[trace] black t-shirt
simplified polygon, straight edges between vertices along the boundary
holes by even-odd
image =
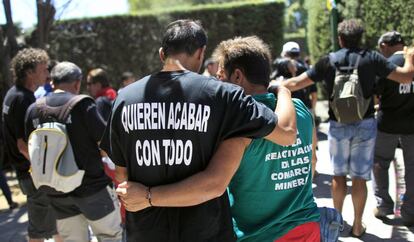
[[[149,186],[155,186],[177,182],[205,169],[221,141],[233,137],[263,137],[272,131],[278,119],[272,110],[257,102],[250,96],[245,96],[241,88],[228,83],[219,82],[215,79],[187,71],[178,72],[161,72],[144,78],[124,88],[116,99],[104,138],[110,137],[110,156],[117,166],[127,167],[129,180],[139,182]],[[234,241],[235,237],[233,232],[227,192],[220,197],[196,206],[178,208],[152,207],[135,213],[127,212],[127,229],[128,241]]]
[[[108,97],[104,96],[101,96],[97,98],[96,97],[95,101],[97,109],[99,113],[106,122],[109,118],[111,112],[112,106],[112,102]]]
[[[414,82],[406,84],[400,84],[394,81],[383,78],[378,81],[377,92],[380,96],[380,108],[378,112],[378,129],[383,132],[395,134],[410,134],[414,133]],[[399,66],[403,66],[405,61],[402,53],[397,53],[388,58],[389,61]]]
[[[5,151],[11,164],[16,169],[16,174],[19,179],[30,177],[29,171],[30,163],[19,151],[17,145],[17,140],[22,139],[26,141],[24,125],[25,114],[27,109],[35,100],[34,93],[26,88],[19,86],[13,86],[8,91],[4,99],[2,112],[3,126],[2,124],[5,144]]]
[[[111,181],[109,177],[105,174],[98,146],[99,141],[105,128],[105,123],[97,111],[95,103],[92,99],[84,99],[74,107],[69,116],[66,126],[69,139],[71,143],[76,162],[80,170],[81,169],[86,171],[83,179],[81,185],[69,194],[74,196],[83,197],[89,196],[97,192],[107,186]],[[36,124],[40,122],[39,118],[39,114],[35,104],[32,104],[28,109],[25,123],[26,127],[26,138],[35,128]],[[67,92],[61,92],[59,93],[51,93],[46,100],[47,105],[52,106],[60,106],[66,103],[74,95]]]
[[[365,98],[373,97],[377,77],[387,77],[391,72],[395,70],[396,65],[386,60],[387,59],[377,52],[368,50],[364,51],[360,49],[347,49],[343,48],[336,52],[335,55],[339,66],[346,66],[355,65],[358,55],[362,55],[358,67],[358,75]],[[332,94],[335,76],[335,67],[330,62],[329,56],[325,56],[318,61],[314,67],[307,71],[307,74],[312,81],[316,82],[325,80],[330,102]],[[365,115],[365,118],[373,117],[374,111],[373,99]],[[336,119],[331,108],[329,108],[329,115],[331,120],[336,120]]]

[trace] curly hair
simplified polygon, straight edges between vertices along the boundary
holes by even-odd
[[[28,70],[34,70],[38,64],[47,64],[49,60],[49,56],[45,50],[33,48],[27,48],[18,52],[16,56],[12,59],[11,63],[11,67],[15,83],[15,84],[20,85],[24,85],[25,80],[26,76]]]
[[[269,46],[256,36],[249,36],[247,37],[237,37],[227,40],[221,42],[213,52],[213,57],[218,60],[219,64],[224,70],[228,78],[236,69],[240,69],[244,74],[250,83],[267,86],[270,80],[270,67],[271,55]]]
[[[360,21],[359,21],[355,19],[348,19],[350,20],[345,20],[341,22],[338,26],[338,34],[342,41],[343,46],[346,48],[355,48],[359,47],[364,31],[364,29]]]

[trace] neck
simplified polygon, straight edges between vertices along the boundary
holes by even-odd
[[[33,92],[35,92],[38,87],[34,82],[30,80],[26,80],[25,84],[22,86],[29,90]]]
[[[255,95],[264,94],[268,93],[267,88],[261,85],[252,84],[250,85],[243,87],[245,91],[246,94],[251,95]]]
[[[163,67],[161,71],[182,71],[187,69],[184,66],[184,65],[183,61],[179,58],[172,57],[168,57],[164,62],[164,63]]]
[[[55,93],[64,92],[68,92],[76,95],[77,93],[76,87],[74,85],[66,84],[62,84],[58,85],[55,85],[54,93],[55,91]]]

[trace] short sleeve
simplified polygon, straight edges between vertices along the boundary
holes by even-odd
[[[29,140],[28,139],[31,133],[35,128],[33,125],[32,115],[34,108],[35,104],[33,104],[27,109],[24,121],[25,123],[25,127],[24,125],[25,131],[25,140]]]
[[[103,120],[96,107],[96,105],[93,101],[89,99],[85,99],[78,104],[80,110],[85,110],[84,112],[83,119],[89,133],[96,142],[100,141],[101,138],[106,125],[105,121]]]
[[[15,124],[14,125],[15,129],[16,139],[21,139],[26,140],[25,124],[26,112],[31,104],[32,104],[32,101],[26,98],[19,98],[15,101],[17,102],[14,106],[14,120]]]
[[[231,90],[229,85],[230,91],[224,94],[224,100],[221,100],[226,103],[220,105],[226,105],[225,116],[222,125],[223,131],[223,139],[234,137],[262,138],[272,132],[277,123],[277,117],[273,110],[258,102],[253,99],[252,96],[246,96],[241,88],[234,88]]]
[[[397,65],[396,65],[377,52],[375,51],[373,51],[371,57],[372,59],[375,64],[376,75],[379,77],[384,78],[386,77],[397,68]]]
[[[306,72],[308,76],[312,81],[317,82],[324,80],[327,72],[328,72],[330,67],[329,56],[324,56],[315,64],[313,68],[312,68],[307,71]]]
[[[109,118],[103,135],[100,144],[100,148],[105,151],[114,163],[118,166],[126,167],[126,161],[123,149],[120,143],[120,137],[118,132],[119,128],[115,125],[118,123],[120,117],[120,113],[122,110],[122,105],[117,105],[115,104],[111,114]]]

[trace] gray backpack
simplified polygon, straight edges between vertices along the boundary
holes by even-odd
[[[350,64],[346,67],[341,67],[339,66],[334,53],[330,53],[329,57],[331,63],[335,68],[335,76],[332,95],[331,94],[330,106],[338,122],[347,124],[363,120],[364,116],[367,111],[371,101],[371,98],[365,98],[362,90],[358,75],[358,67],[361,56],[359,53],[354,67]]]
[[[68,102],[61,106],[55,107],[48,106],[46,103],[46,97],[41,98],[36,101],[36,106],[40,115],[40,122],[31,133],[28,140],[28,148],[31,165],[31,174],[33,182],[36,188],[41,190],[49,194],[59,194],[71,192],[81,184],[85,171],[79,169],[76,163],[70,141],[66,129],[66,123],[70,113],[74,106],[82,100],[90,97],[86,95],[78,95],[71,98]]]

